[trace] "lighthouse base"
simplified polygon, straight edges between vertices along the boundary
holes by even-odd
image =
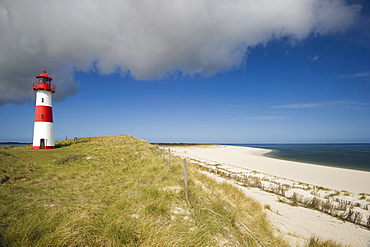
[[[47,149],[55,149],[55,146],[48,146],[42,147],[38,146],[34,146],[30,149],[36,150]]]
[[[32,149],[51,149],[55,148],[54,139],[53,123],[49,122],[35,122],[34,124],[34,128],[33,145]]]

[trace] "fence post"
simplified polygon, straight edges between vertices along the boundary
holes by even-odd
[[[168,165],[170,169],[171,166],[171,152],[169,147],[168,152]]]
[[[184,177],[185,193],[186,198],[187,202],[189,200],[188,191],[188,181],[187,172],[187,168],[186,159],[184,159]]]

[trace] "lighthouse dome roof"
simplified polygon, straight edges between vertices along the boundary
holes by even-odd
[[[54,79],[46,74],[46,70],[43,70],[43,73],[39,75],[36,76],[36,78],[46,78],[50,80],[52,80]]]

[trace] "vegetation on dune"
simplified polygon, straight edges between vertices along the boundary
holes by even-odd
[[[312,236],[307,242],[307,247],[341,247],[343,246],[339,244],[334,241],[330,240],[322,240],[319,238],[315,236]]]
[[[29,146],[0,147],[0,246],[259,246],[258,240],[266,246],[288,246],[281,237],[275,236],[261,205],[247,197],[232,185],[217,183],[196,171],[196,166],[189,165],[189,201],[185,200],[183,162],[179,157],[171,157],[171,166],[168,165],[167,155],[161,149],[144,141],[128,136],[80,138],[76,141],[62,141],[57,143],[58,148],[51,150],[31,150]]]

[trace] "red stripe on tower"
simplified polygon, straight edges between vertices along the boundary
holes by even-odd
[[[44,106],[38,105],[37,107],[36,105],[35,118],[35,122],[53,122],[52,107],[48,106]]]

